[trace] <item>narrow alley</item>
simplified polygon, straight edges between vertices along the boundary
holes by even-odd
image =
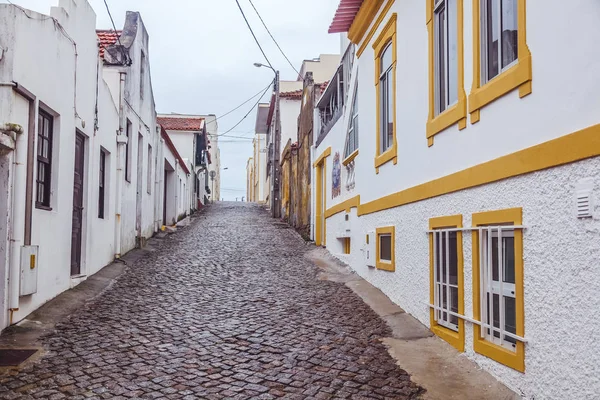
[[[184,232],[164,237],[156,248],[127,269],[106,292],[57,326],[56,331],[42,339],[46,353],[36,362],[27,364],[21,371],[0,377],[0,397],[4,399],[119,398],[211,399],[232,398],[324,398],[414,399],[423,392],[393,360],[380,340],[389,330],[384,321],[345,285],[316,278],[319,269],[303,256],[314,247],[304,242],[293,230],[274,222],[263,208],[254,203],[216,203],[193,219]]]

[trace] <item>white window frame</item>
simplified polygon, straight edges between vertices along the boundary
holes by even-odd
[[[435,93],[434,97],[435,111],[436,116],[440,114],[458,102],[458,93],[456,94],[457,99],[450,104],[449,59],[449,33],[448,0],[435,0],[434,9],[434,23],[433,27],[434,37],[434,87]],[[444,26],[441,27],[439,21],[439,13],[445,12]],[[444,69],[440,71],[440,56],[443,51],[444,61]],[[440,39],[439,35],[440,29],[443,29],[444,35],[444,43],[440,43]],[[441,88],[440,81],[441,72],[444,76],[444,88]],[[441,95],[443,90],[444,95],[443,110]],[[456,17],[459,11],[457,8],[453,13]]]
[[[380,135],[380,154],[382,154],[389,149],[393,147],[393,136],[391,141],[388,142],[388,133],[389,119],[393,119],[393,115],[388,115],[389,105],[391,101],[393,105],[393,93],[388,93],[389,83],[390,79],[393,84],[393,69],[394,63],[393,59],[389,66],[384,71],[380,72],[379,77],[380,93],[381,97],[380,102],[380,114],[379,116],[381,128],[379,133]],[[388,51],[393,52],[393,47],[392,49],[393,42],[391,40],[383,49],[380,54],[380,64],[383,64],[384,54]],[[385,121],[384,120],[384,115],[386,116]]]
[[[494,226],[486,226],[479,230],[480,290],[480,306],[481,314],[480,318],[488,327],[480,330],[483,339],[514,352],[516,351],[516,344],[506,340],[507,334],[505,316],[504,297],[512,298],[516,300],[516,287],[514,283],[510,283],[504,282],[505,264],[506,257],[505,256],[506,247],[503,240],[505,238],[514,238],[514,229],[512,225],[498,225]],[[491,263],[492,255],[493,238],[497,238],[498,254],[498,280],[493,280],[493,260]],[[493,298],[494,294],[499,296],[499,327],[494,327],[494,315]],[[488,315],[488,294],[490,299],[489,316]],[[497,338],[494,333],[499,333]]]
[[[500,76],[504,72],[518,63],[518,53],[514,61],[502,68],[502,49],[503,45],[502,28],[502,0],[498,0],[497,13],[499,17],[498,21],[499,37],[497,49],[498,55],[498,73],[493,77],[489,79],[488,60],[488,40],[487,35],[488,29],[487,17],[488,13],[487,0],[480,0],[480,19],[480,30],[481,52],[481,84],[482,86]],[[519,0],[511,0],[516,2]]]
[[[349,127],[348,129],[346,146],[345,147],[344,158],[350,156],[353,152],[359,148],[358,141],[358,125],[357,127],[359,113],[358,112],[357,96],[358,92],[358,84],[356,84],[354,89],[352,101],[350,109]],[[354,134],[354,148],[350,149],[350,137]]]
[[[457,324],[450,322],[450,316],[455,316],[451,309],[451,301],[450,288],[456,288],[458,298],[459,289],[458,282],[458,276],[456,284],[449,284],[450,252],[450,242],[449,237],[451,232],[456,232],[456,229],[433,229],[433,252],[434,292],[434,304],[436,308],[434,311],[434,320],[440,325],[458,333],[459,328]],[[439,259],[438,254],[438,249],[440,245],[440,240],[445,234],[445,239],[441,244],[445,249],[445,270],[447,283],[438,276],[438,263],[440,271],[443,269],[444,261]],[[445,286],[446,290],[446,307],[444,307],[443,290]],[[458,264],[457,269],[458,272]]]

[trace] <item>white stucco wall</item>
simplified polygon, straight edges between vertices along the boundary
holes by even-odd
[[[463,227],[471,226],[472,213],[516,207],[522,207],[525,230],[523,239],[525,302],[525,374],[473,352],[473,325],[466,322],[465,354],[508,386],[528,399],[592,399],[600,390],[600,385],[593,372],[600,363],[598,337],[600,326],[593,314],[600,305],[597,298],[600,249],[600,210],[596,204],[594,219],[578,220],[575,216],[574,186],[580,178],[594,178],[594,198],[600,194],[600,157],[586,160],[358,217],[354,208],[349,212],[352,225],[351,255],[343,255],[342,241],[334,237],[342,228],[344,212],[327,219],[327,248],[423,323],[429,325],[429,242],[426,234],[429,218],[459,214],[463,215]],[[594,22],[598,15],[597,5],[590,0],[560,6],[561,19],[579,22],[559,30],[552,26],[559,0],[542,3],[527,1],[527,43],[533,58],[533,92],[522,99],[515,90],[481,109],[481,121],[461,131],[455,125],[435,136],[433,146],[428,148],[425,131],[428,109],[427,33],[424,2],[395,2],[371,40],[376,38],[392,13],[397,13],[397,99],[396,103],[398,162],[384,164],[377,175],[374,167],[376,112],[372,42],[355,62],[354,80],[358,74],[359,153],[355,160],[355,189],[349,192],[344,188],[346,168],[342,168],[342,194],[334,200],[331,196],[331,176],[333,155],[344,150],[349,109],[314,151],[315,158],[331,145],[331,156],[327,158],[326,208],[359,194],[361,204],[571,133],[600,122],[598,90],[600,86],[594,72],[600,68],[600,56],[582,51],[600,40],[600,30]],[[396,272],[386,272],[366,267],[363,250],[366,232],[388,225],[395,225]],[[464,7],[465,90],[468,96],[472,81],[472,2],[466,1]],[[471,235],[463,234],[465,316],[472,317],[472,256]],[[556,48],[565,49],[564,57],[556,58]]]
[[[296,100],[281,98],[280,103],[281,136],[280,158],[289,139],[292,143],[296,143],[298,136],[298,117],[300,113],[301,105],[301,100]]]
[[[254,189],[255,201],[260,202],[264,202],[266,199],[266,192],[269,190],[265,180],[267,172],[267,160],[268,154],[266,144],[266,134],[260,134],[256,133],[254,140],[254,148],[253,163],[254,179],[253,183]]]

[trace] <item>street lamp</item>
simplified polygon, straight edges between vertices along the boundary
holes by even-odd
[[[260,63],[252,63],[256,68],[265,67],[271,69],[275,75],[274,81],[275,101],[275,109],[274,115],[275,119],[273,141],[274,147],[271,159],[271,170],[272,192],[270,197],[271,201],[271,205],[272,217],[279,218],[281,209],[280,202],[280,181],[279,177],[280,173],[279,165],[280,147],[280,130],[279,89],[279,71],[274,69],[271,65],[267,65]]]

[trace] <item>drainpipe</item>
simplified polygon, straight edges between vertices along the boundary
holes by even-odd
[[[119,101],[119,128],[116,139],[117,143],[117,160],[116,183],[115,225],[115,233],[114,237],[115,243],[115,259],[119,259],[121,256],[121,223],[122,201],[122,188],[124,177],[123,175],[124,171],[123,165],[124,161],[123,153],[127,142],[127,137],[123,130],[126,125],[125,116],[125,86],[126,72],[120,72]]]
[[[316,197],[315,195],[316,191],[316,187],[315,178],[316,180],[315,169],[312,165],[313,160],[315,160],[315,151],[316,149],[314,145],[311,145],[310,150],[310,159],[309,163],[311,174],[311,207],[310,230],[310,240],[314,242],[315,240],[315,223]]]

